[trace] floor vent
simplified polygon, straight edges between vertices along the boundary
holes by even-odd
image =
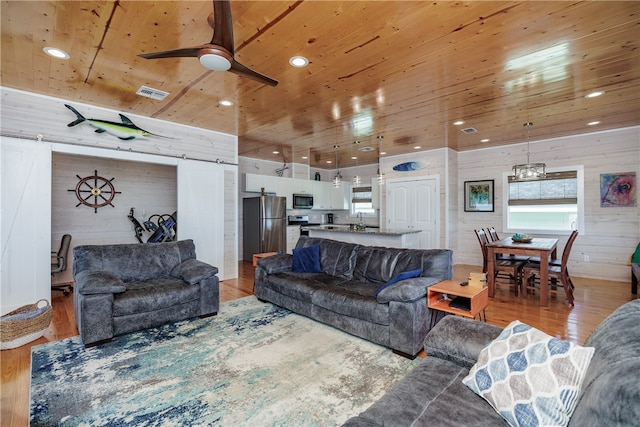
[[[465,128],[461,129],[462,132],[466,134],[470,134],[478,132],[477,131],[475,128],[471,127],[467,128]]]
[[[160,101],[165,99],[170,93],[156,89],[145,86],[141,86],[136,93],[138,95]]]

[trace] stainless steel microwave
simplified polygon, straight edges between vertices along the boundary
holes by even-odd
[[[309,209],[313,208],[313,196],[308,194],[293,194],[293,209]]]

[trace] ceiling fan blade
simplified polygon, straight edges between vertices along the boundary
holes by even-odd
[[[229,71],[237,75],[251,79],[267,85],[274,86],[278,85],[278,81],[252,70],[245,66],[241,64],[234,59],[234,60]]]
[[[213,0],[213,17],[209,14],[208,21],[209,25],[213,28],[213,37],[210,44],[221,46],[227,50],[233,57],[234,53],[234,39],[232,22],[231,9],[228,0]]]
[[[178,57],[198,57],[198,51],[203,47],[193,47],[191,48],[184,48],[165,51],[150,53],[143,54],[139,54],[138,56],[146,59],[171,58]]]

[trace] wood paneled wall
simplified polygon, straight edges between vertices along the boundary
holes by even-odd
[[[127,217],[131,208],[135,208],[135,216],[141,224],[155,214],[171,214],[176,211],[177,204],[176,183],[176,166],[170,166],[57,153],[52,154],[52,171],[51,202],[52,250],[57,250],[62,234],[72,234],[69,267],[67,271],[54,275],[53,283],[72,282],[71,268],[72,264],[72,248],[79,245],[94,244],[137,243],[133,225]],[[122,192],[115,195],[111,206],[101,207],[95,213],[93,208],[82,205],[76,207],[78,200],[73,190],[79,181],[76,175],[82,178],[94,174],[95,169],[105,179],[114,178],[112,182],[116,191]],[[145,232],[142,238],[145,242],[151,233]]]
[[[237,159],[237,136],[173,123],[141,116],[126,114],[137,125],[149,131],[169,138],[153,137],[124,141],[105,133],[96,133],[94,128],[85,122],[70,128],[66,125],[76,118],[64,105],[67,102],[88,118],[119,121],[118,111],[111,110],[51,97],[0,87],[1,102],[1,135],[35,140],[41,134],[44,141],[65,149],[60,151],[72,156],[99,148],[113,156],[106,155],[100,168],[87,164],[84,171],[71,170],[71,182],[60,182],[50,190],[65,192],[77,183],[76,172],[83,177],[97,169],[100,175],[111,179],[110,170],[122,172],[117,165],[118,160],[107,160],[108,157],[137,160],[130,164],[125,174],[131,174],[132,181],[126,192],[149,202],[146,215],[153,213],[151,209],[165,209],[164,201],[157,208],[144,193],[164,190],[168,186],[174,188],[168,190],[175,210],[176,191],[175,186],[175,166],[173,183],[167,184],[165,171],[153,178],[153,173],[143,176],[144,167],[137,161],[150,154],[169,161],[157,163],[176,164],[177,160],[184,158],[227,163],[224,167],[224,200],[220,201],[224,210],[225,248],[233,248],[224,252],[224,271],[227,278],[237,277],[237,211],[238,188]],[[108,235],[115,222],[123,221],[124,227],[131,227],[126,215],[132,206],[136,207],[136,216],[140,219],[144,208],[135,201],[120,198],[124,193],[115,197],[114,205],[125,210],[109,221],[95,221],[99,224],[87,225],[87,230],[75,233],[72,244],[97,243],[104,241],[135,241],[132,226],[128,231],[119,229],[112,235]],[[70,227],[61,225],[52,231],[51,250],[58,246],[61,236]],[[115,209],[110,207],[100,208],[97,215],[90,209],[91,215],[104,219],[105,209]],[[120,191],[121,178],[115,177],[116,190]],[[135,180],[139,180],[141,188],[133,190]],[[64,281],[69,277],[60,275],[55,281]],[[91,237],[96,237],[95,241],[87,241]],[[73,196],[71,192],[63,196]]]
[[[572,249],[569,266],[573,275],[585,277],[624,281],[630,280],[627,261],[640,240],[640,207],[600,208],[600,174],[633,171],[640,177],[640,127],[630,128],[548,140],[531,142],[531,162],[545,162],[549,168],[560,168],[580,165],[584,167],[585,213],[585,225]],[[512,165],[526,160],[526,144],[517,145],[458,153],[458,210],[459,214],[456,258],[457,262],[480,265],[481,255],[473,230],[481,227],[493,226],[502,231],[504,198],[503,193],[503,174],[511,170]],[[463,184],[465,180],[495,179],[495,212],[489,213],[463,212]],[[559,249],[563,248],[568,236],[560,236]],[[589,262],[584,262],[584,254],[589,256]]]

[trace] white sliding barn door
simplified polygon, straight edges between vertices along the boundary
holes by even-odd
[[[224,182],[224,166],[213,163],[193,160],[179,160],[177,172],[178,218],[177,236],[179,240],[192,239],[195,243],[197,259],[219,268],[218,276],[221,281],[226,278],[224,268],[224,211],[225,205]]]
[[[1,315],[27,304],[32,304],[41,299],[51,300],[51,281],[50,258],[52,248],[51,241],[51,144],[28,140],[0,137],[0,204],[0,236],[1,244],[0,279]]]

